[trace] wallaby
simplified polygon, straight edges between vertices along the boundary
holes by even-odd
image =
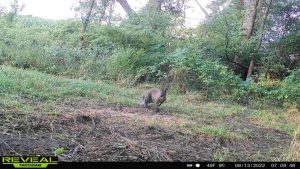
[[[141,103],[144,107],[148,108],[148,104],[153,103],[156,105],[156,112],[159,112],[159,106],[166,101],[166,95],[169,87],[167,86],[166,86],[161,89],[157,88],[152,88],[148,90],[146,90],[142,96],[142,103]]]

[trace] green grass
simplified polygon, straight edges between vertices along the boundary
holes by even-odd
[[[221,138],[230,139],[234,137],[234,135],[225,127],[227,126],[223,126],[207,125],[209,126],[205,126],[201,128],[200,127],[200,132],[206,134],[216,137]]]
[[[33,108],[33,107],[28,104],[21,104],[23,103],[13,98],[6,96],[4,97],[0,97],[1,99],[1,104],[2,102],[1,107],[3,107],[8,109],[12,108],[11,109],[13,108],[18,111],[25,111],[27,112],[35,110]]]
[[[59,77],[42,73],[37,71],[31,71],[2,66],[0,72],[0,97],[7,97],[11,98],[15,95],[33,100],[44,101],[51,101],[58,102],[66,100],[70,98],[74,98],[79,97],[83,98],[98,99],[106,102],[115,103],[123,103],[129,105],[134,105],[136,101],[136,97],[138,94],[138,90],[126,89],[126,90],[115,85],[99,82],[86,81],[75,79],[70,79],[63,77]]]
[[[217,150],[213,155],[214,162],[215,161],[221,162],[226,161],[228,161],[233,158],[230,157],[232,156],[232,152],[229,151],[231,150],[227,149],[229,148],[223,147],[222,148]]]
[[[4,66],[0,66],[0,111],[14,112],[59,114],[61,111],[58,105],[70,102],[76,102],[83,99],[92,100],[98,102],[123,104],[129,106],[138,106],[139,97],[145,88],[149,87],[149,84],[141,85],[134,88],[126,88],[112,82],[95,81],[72,79],[61,76],[55,76],[32,70],[27,70]],[[209,101],[205,101],[202,97],[201,93],[189,93],[185,95],[178,95],[169,93],[167,97],[167,102],[162,105],[161,108],[168,111],[171,115],[186,121],[193,121],[197,123],[193,124],[181,124],[176,127],[190,134],[206,134],[215,137],[230,139],[243,139],[249,135],[249,131],[241,130],[235,130],[230,123],[225,122],[227,118],[234,118],[236,121],[243,120],[248,117],[259,124],[284,131],[292,135],[296,125],[287,121],[283,114],[284,110],[271,111],[273,110],[258,110],[252,109],[233,103],[226,103]],[[152,121],[153,125],[158,125],[160,124]]]
[[[282,110],[275,110],[273,109],[272,111],[268,110],[249,110],[250,116],[253,120],[254,121],[266,127],[268,127],[280,130],[286,132],[290,135],[292,136],[294,132],[294,131],[297,127],[297,125],[293,123],[290,123],[288,117],[285,117],[285,116]]]
[[[245,132],[241,131],[234,131],[234,132],[229,129],[230,124],[227,125],[229,126],[222,125],[224,124],[218,125],[219,124],[214,125],[210,125],[188,124],[181,124],[176,126],[178,129],[185,133],[193,135],[209,135],[209,136],[218,138],[223,139],[230,140],[243,139],[247,137],[248,136]]]

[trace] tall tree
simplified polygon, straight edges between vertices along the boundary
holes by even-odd
[[[80,10],[82,25],[81,29],[80,44],[80,48],[81,50],[84,46],[84,35],[86,31],[88,25],[90,21],[90,16],[91,18],[92,11],[94,7],[96,0],[79,0],[79,3],[82,8]]]
[[[81,12],[82,28],[82,33],[85,33],[90,20],[90,19],[94,5],[96,0],[87,0],[86,2],[80,1],[82,3],[87,3],[88,7],[87,5],[87,10],[82,10]]]
[[[205,15],[208,19],[209,15],[208,12],[204,9],[206,8],[203,8],[201,4],[197,1],[199,0],[195,0],[196,3],[204,14],[205,14]]]
[[[96,20],[97,20],[100,25],[101,23],[105,17],[106,13],[106,11],[109,7],[110,5],[114,3],[114,0],[97,0],[99,1],[95,1],[98,2],[93,6],[95,6],[94,9],[93,14],[92,14],[95,19]]]
[[[24,9],[25,5],[24,3],[21,5],[20,5],[18,0],[14,0],[10,5],[11,7],[10,11],[6,14],[6,20],[10,23],[12,23],[14,19],[18,14],[20,12]]]
[[[189,0],[149,0],[147,6],[149,8],[158,12],[162,11],[166,11],[174,15],[174,16],[178,16],[182,14],[184,15],[185,2]]]
[[[249,40],[252,35],[255,21],[257,12],[257,8],[259,0],[246,0],[244,1],[245,15],[242,27],[242,35],[244,39],[245,40]]]
[[[113,7],[114,9],[115,0],[112,0],[112,3],[109,4],[109,8],[108,19],[108,25],[111,25],[113,10],[114,10]]]
[[[242,26],[242,42],[244,43],[248,42],[252,35],[257,14],[257,9],[259,0],[244,0],[243,3],[245,10],[244,20]],[[247,76],[246,78],[248,79],[250,77],[254,67],[254,53],[252,53],[251,56],[251,60],[248,69]]]
[[[102,24],[104,22],[108,24],[110,24],[112,22],[113,16],[113,10],[115,6],[116,2],[116,0],[96,0],[92,11],[91,14],[90,18],[90,22],[94,22],[98,24]]]
[[[272,0],[265,0],[266,6],[264,7],[262,7],[261,12],[261,21],[260,26],[258,30],[258,39],[256,47],[256,51],[257,50],[261,47],[263,37],[265,30],[264,31],[266,23],[270,8],[272,4]]]
[[[258,35],[257,42],[256,46],[254,50],[254,53],[258,53],[257,52],[261,46],[262,40],[262,39],[264,32],[265,25],[269,11],[270,8],[272,4],[272,0],[267,0],[265,1],[266,5],[265,8],[263,5],[261,8],[261,20],[259,24],[260,24],[258,30]],[[250,63],[248,69],[247,75],[247,79],[249,79],[251,77],[254,67],[255,54],[252,54]],[[247,37],[248,39],[248,36]]]
[[[133,13],[134,13],[133,9],[131,8],[127,1],[128,0],[117,0],[119,4],[120,4],[127,14],[128,16],[132,14]]]

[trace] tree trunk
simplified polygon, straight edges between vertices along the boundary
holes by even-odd
[[[209,14],[207,12],[198,1],[199,0],[195,0],[195,1],[200,8],[203,13],[204,13],[207,18],[209,17]]]
[[[252,54],[250,63],[248,68],[247,75],[246,79],[249,79],[250,78],[254,68],[254,61],[255,57],[254,59],[254,54]]]
[[[255,18],[256,20],[257,7],[259,0],[245,0],[245,4],[244,8],[246,9],[245,12],[245,16],[244,21],[242,27],[242,35],[246,41],[247,40],[250,39],[251,35],[252,36],[254,26]]]
[[[104,6],[103,5],[103,9],[101,9],[99,19],[98,21],[100,25],[104,17],[106,12],[106,8],[108,7]]]
[[[86,15],[85,18],[83,18],[82,22],[83,20],[83,27],[82,32],[85,33],[90,20],[90,18],[94,5],[96,0],[91,0],[91,3],[88,10]]]
[[[258,49],[261,47],[262,39],[263,38],[265,25],[269,11],[270,8],[272,4],[272,0],[266,0],[267,5],[265,9],[265,10],[262,11],[262,15],[263,15],[261,20],[261,24],[259,29],[259,33],[258,42],[256,48],[256,50],[260,50]]]
[[[112,16],[114,4],[115,4],[115,2],[114,0],[111,4],[110,2],[109,8],[109,12],[108,21],[108,25],[111,25]]]
[[[242,27],[242,41],[245,42],[249,40],[252,35],[255,21],[256,18],[257,8],[259,0],[245,0],[244,3],[245,12],[244,21]],[[251,76],[254,66],[254,61],[255,57],[253,53],[251,56],[251,60],[248,68],[247,75],[246,79],[247,79]]]
[[[117,0],[119,4],[120,4],[127,14],[128,16],[133,13],[134,13],[133,9],[131,8],[127,1],[128,0]]]
[[[272,0],[266,0],[267,4],[266,8],[262,12],[262,16],[261,23],[259,29],[259,35],[257,44],[255,48],[255,54],[258,51],[261,46],[263,36],[264,32],[264,28],[267,18],[269,11],[270,8],[272,4]],[[251,57],[251,60],[249,66],[247,75],[247,79],[250,78],[253,71],[254,66],[254,62],[255,58],[253,54]]]
[[[81,31],[80,44],[80,48],[81,50],[84,46],[84,34],[86,31],[87,27],[89,23],[91,14],[96,0],[91,0],[90,3],[91,3],[88,10],[86,14],[86,16],[81,16],[82,18],[82,27]]]

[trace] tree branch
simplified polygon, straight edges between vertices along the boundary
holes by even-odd
[[[204,13],[207,18],[209,17],[209,15],[207,11],[206,12],[205,8],[201,7],[203,6],[197,1],[199,0],[195,0],[195,1],[200,8],[203,13]]]

